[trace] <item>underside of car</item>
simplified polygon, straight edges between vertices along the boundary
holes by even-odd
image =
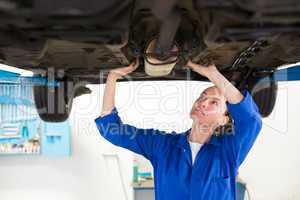
[[[273,80],[273,75],[279,66],[295,63],[300,59],[300,2],[296,0],[256,0],[252,1],[238,0],[184,0],[156,1],[142,0],[137,1],[127,0],[113,0],[109,1],[101,0],[29,0],[25,1],[17,0],[0,0],[0,62],[12,66],[33,71],[35,75],[58,81],[61,85],[53,89],[40,84],[33,87],[36,106],[42,120],[59,122],[67,119],[71,110],[73,98],[90,92],[84,85],[89,84],[100,84],[105,82],[107,74],[111,69],[128,65],[137,57],[140,58],[140,67],[130,75],[130,80],[136,81],[159,80],[182,80],[207,81],[207,79],[191,71],[184,66],[189,58],[195,62],[205,64],[213,62],[224,75],[241,89],[248,89],[252,94],[258,106],[263,117],[267,117],[272,111],[275,104],[277,93],[277,82]],[[181,58],[169,74],[162,76],[151,76],[145,72],[143,57],[146,45],[152,38],[157,38],[163,49],[177,42],[182,52]],[[49,91],[54,95],[49,100]],[[260,82],[262,78],[269,81]],[[129,81],[124,78],[119,81]]]

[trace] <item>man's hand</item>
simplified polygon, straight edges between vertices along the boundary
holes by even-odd
[[[187,67],[191,69],[197,73],[199,73],[199,74],[208,78],[209,78],[210,75],[216,72],[218,72],[218,71],[217,67],[213,64],[211,64],[207,66],[206,66],[199,64],[193,63],[193,62],[189,60],[187,64]]]
[[[109,76],[110,77],[114,77],[112,78],[118,79],[122,77],[123,76],[125,76],[130,73],[137,69],[137,68],[139,65],[138,57],[136,60],[126,67],[122,67],[111,70],[110,69]]]
[[[240,91],[229,81],[222,75],[214,64],[210,64],[209,66],[203,66],[199,64],[194,63],[189,60],[187,64],[187,66],[197,73],[208,78],[221,92],[225,97],[228,102],[234,104],[239,103],[244,97]]]

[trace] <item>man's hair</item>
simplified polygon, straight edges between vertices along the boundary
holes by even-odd
[[[232,132],[233,128],[233,121],[231,116],[228,110],[226,110],[225,115],[226,116],[229,118],[228,122],[224,125],[217,127],[214,132],[215,135],[220,136],[224,135],[224,134]]]

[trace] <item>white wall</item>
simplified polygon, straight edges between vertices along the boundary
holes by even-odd
[[[51,199],[73,200],[92,199],[119,200],[126,199],[123,193],[115,159],[110,158],[104,159],[103,154],[115,153],[120,155],[122,171],[124,175],[124,182],[127,189],[128,199],[132,199],[132,192],[130,188],[132,160],[133,155],[129,152],[120,148],[116,148],[101,138],[98,134],[93,121],[101,111],[103,86],[91,86],[94,92],[93,94],[80,97],[75,100],[70,120],[72,128],[72,156],[68,158],[24,157],[0,157],[0,200],[30,200]],[[300,148],[300,135],[297,128],[300,96],[300,82],[296,83],[280,85],[279,98],[275,111],[269,119],[265,119],[263,130],[240,171],[241,176],[248,184],[254,200],[268,199],[279,200],[295,200],[300,199],[300,171],[300,159],[298,155]],[[170,82],[118,83],[116,103],[123,121],[139,127],[152,127],[168,131],[174,130],[180,132],[190,127],[191,123],[188,117],[189,110],[193,102],[200,93],[208,84],[202,84],[195,82],[174,81]]]
[[[241,177],[248,183],[249,188],[252,193],[252,199],[259,200],[269,199],[278,200],[296,200],[300,199],[300,158],[299,154],[300,150],[300,125],[299,121],[300,101],[300,82],[291,82],[289,83],[281,83],[279,87],[279,97],[274,111],[270,117],[264,120],[264,124],[263,129],[248,157],[240,170]]]

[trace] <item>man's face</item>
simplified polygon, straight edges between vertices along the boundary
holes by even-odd
[[[203,126],[216,127],[226,124],[228,120],[228,118],[225,114],[226,110],[227,110],[225,97],[222,95],[217,87],[210,87],[205,90],[202,93],[199,97],[194,103],[192,108],[190,112],[190,116],[193,121],[197,123],[199,123]]]

